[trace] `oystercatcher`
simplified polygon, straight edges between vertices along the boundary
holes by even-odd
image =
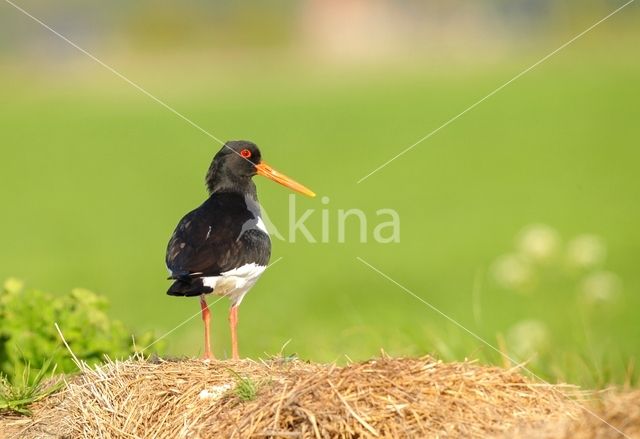
[[[268,265],[271,252],[271,242],[262,218],[255,185],[251,178],[256,175],[261,175],[308,196],[316,196],[312,191],[288,177],[278,172],[262,161],[260,151],[254,143],[247,141],[228,141],[214,157],[205,179],[209,197],[203,204],[182,218],[169,241],[166,256],[166,264],[173,282],[166,294],[174,296],[199,296],[205,331],[205,359],[213,358],[210,341],[210,315],[205,296],[211,294],[230,297],[231,303],[229,316],[232,344],[232,359],[239,359],[237,337],[238,307],[246,294],[255,283]]]

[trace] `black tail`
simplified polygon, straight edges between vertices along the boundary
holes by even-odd
[[[192,297],[213,292],[212,288],[204,285],[201,278],[194,278],[187,277],[181,278],[175,280],[166,293],[172,296],[181,296]]]

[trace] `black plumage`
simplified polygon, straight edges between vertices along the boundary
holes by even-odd
[[[171,279],[177,279],[168,291],[168,295],[185,296],[195,296],[212,292],[212,289],[203,285],[200,278],[204,277],[219,276],[223,273],[251,263],[263,266],[268,264],[271,252],[271,245],[269,237],[265,232],[254,226],[258,217],[246,205],[253,200],[247,200],[240,194],[229,192],[213,193],[200,207],[185,216],[178,225],[168,245],[166,260],[167,265],[171,271]]]
[[[260,153],[256,146],[249,142],[238,141],[229,143],[214,157],[206,178],[210,196],[203,204],[182,218],[169,241],[166,256],[166,264],[171,273],[170,279],[175,280],[166,294],[177,296],[196,296],[213,292],[212,288],[205,286],[201,278],[216,276],[248,264],[267,265],[271,255],[271,244],[268,234],[257,226],[260,213],[255,186],[251,179],[256,173],[253,161],[260,162]],[[252,160],[248,160],[239,154],[245,149],[250,150]]]

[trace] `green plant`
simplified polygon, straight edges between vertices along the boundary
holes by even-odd
[[[53,393],[62,387],[63,381],[59,379],[57,380],[53,378],[56,370],[56,366],[52,364],[52,356],[44,363],[35,376],[32,376],[32,369],[29,363],[26,363],[19,380],[11,384],[4,374],[0,374],[0,412],[5,411],[11,411],[26,415],[30,414],[29,406],[34,403]]]
[[[234,392],[239,399],[246,402],[254,400],[256,398],[259,387],[259,383],[255,382],[255,381],[248,377],[244,377],[232,369],[228,369],[234,376],[236,381],[236,385],[234,389]]]
[[[127,357],[136,351],[131,332],[120,322],[109,318],[106,312],[109,303],[105,298],[85,289],[75,289],[68,294],[59,296],[38,290],[24,290],[22,282],[15,279],[8,279],[0,293],[0,372],[10,384],[17,385],[26,376],[29,385],[35,384],[35,378],[41,378],[42,371],[47,372],[49,363],[54,364],[56,372],[67,373],[76,371],[77,367],[63,347],[54,325],[58,323],[67,341],[78,358],[90,364],[99,363],[106,356],[113,358]],[[134,337],[138,344],[145,347],[153,341],[153,334],[147,333]]]

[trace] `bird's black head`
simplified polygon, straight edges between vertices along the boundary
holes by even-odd
[[[254,143],[242,140],[228,141],[214,157],[206,177],[207,188],[211,194],[218,192],[238,192],[244,194],[256,195],[256,188],[251,179],[258,174],[266,177],[283,185],[308,196],[316,196],[312,191],[283,174],[278,172],[262,161],[260,149]]]
[[[242,190],[246,188],[251,189],[255,192],[255,187],[251,182],[251,178],[257,174],[256,165],[261,162],[261,154],[259,148],[254,143],[242,140],[236,141],[228,141],[214,157],[206,177],[206,181],[207,187],[210,193],[216,192],[225,189],[238,189]]]

